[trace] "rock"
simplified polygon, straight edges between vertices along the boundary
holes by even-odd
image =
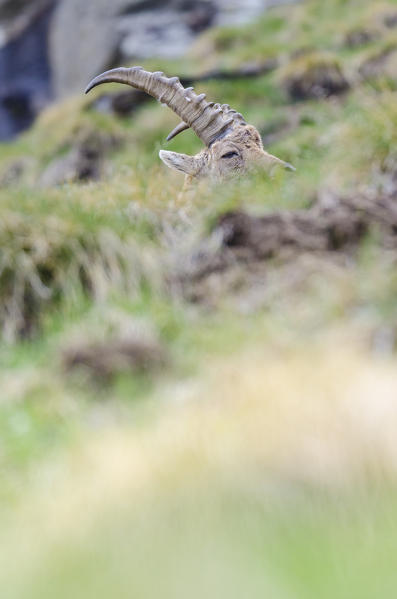
[[[100,72],[123,62],[138,63],[141,58],[181,56],[187,50],[197,34],[211,25],[235,25],[255,19],[269,4],[263,0],[111,0],[0,0],[0,139],[8,139],[29,126],[37,114],[52,97],[61,98],[73,94],[80,94],[90,79]]]
[[[393,11],[385,15],[384,22],[385,26],[391,29],[397,27],[397,11]]]
[[[114,137],[97,132],[84,132],[66,155],[56,158],[50,163],[42,174],[40,180],[41,187],[51,187],[68,183],[77,182],[81,182],[100,179],[104,171],[106,154],[120,145],[120,141]]]
[[[354,49],[368,44],[374,41],[379,38],[380,34],[378,30],[374,29],[366,28],[357,28],[348,32],[345,37],[344,42],[344,46]]]
[[[178,10],[167,8],[158,8],[153,15],[153,10],[143,11],[141,13],[123,17],[119,24],[119,30],[123,36],[120,46],[120,53],[123,60],[127,61],[133,57],[137,59],[145,59],[155,56],[161,56],[165,58],[176,58],[186,51],[194,39],[194,34],[188,26]]]
[[[206,29],[212,25],[214,21],[217,11],[215,5],[211,2],[203,2],[194,8],[188,15],[186,19],[186,23],[192,32],[196,34]]]
[[[31,166],[31,159],[28,157],[22,157],[17,159],[10,162],[5,168],[0,171],[0,188],[8,187],[13,185],[17,185],[20,181],[28,167]]]
[[[217,0],[216,3],[218,10],[218,16],[216,20],[216,25],[224,26],[230,26],[237,25],[254,21],[267,8],[273,3],[268,0]],[[278,4],[282,3],[282,0],[277,0],[272,4]]]
[[[213,305],[210,295],[214,290],[213,283],[215,278],[217,287],[225,290],[223,284],[237,281],[240,289],[247,284],[252,284],[251,273],[256,273],[256,281],[262,277],[268,264],[275,259],[288,263],[295,263],[300,255],[309,254],[325,257],[333,255],[351,257],[369,232],[374,232],[381,248],[397,254],[397,185],[387,193],[382,193],[374,197],[370,196],[340,197],[332,195],[319,198],[309,210],[284,211],[280,210],[259,215],[250,214],[243,210],[230,211],[219,216],[210,236],[206,237],[190,255],[185,256],[176,275],[175,283],[188,299]]]
[[[170,25],[170,20],[162,18],[164,12],[168,15],[170,9],[159,9],[162,3],[158,0],[149,1],[133,0],[115,0],[111,2],[101,0],[82,2],[78,0],[61,0],[55,13],[50,39],[52,61],[54,77],[54,89],[57,97],[62,97],[74,92],[81,92],[93,76],[132,55],[138,58],[154,55],[164,35],[163,31]]]
[[[95,154],[86,156],[79,149],[74,148],[65,156],[53,160],[44,171],[40,179],[40,185],[46,188],[74,182],[83,181],[87,179],[99,179],[101,171],[101,160],[99,156]]]
[[[93,76],[117,63],[137,61],[158,56],[172,58],[182,55],[189,47],[197,34],[206,28],[215,25],[230,25],[251,21],[264,11],[267,3],[263,0],[166,0],[115,0],[111,2],[104,0],[60,0],[54,18],[51,34],[51,46],[52,68],[54,75],[54,89],[57,97],[62,97],[82,90]]]
[[[283,70],[280,75],[280,82],[292,100],[301,100],[325,98],[334,95],[340,94],[348,90],[350,86],[344,74],[342,67],[334,57],[315,53],[307,53],[294,59]]]
[[[387,79],[391,81],[397,81],[397,45],[391,45],[380,52],[379,52],[368,57],[362,64],[359,69],[360,75],[365,79],[370,79],[374,80],[379,79]]]
[[[29,2],[2,2],[0,8],[0,140],[7,140],[30,125],[36,116],[48,102],[51,98],[50,69],[48,58],[47,37],[54,0],[36,0]],[[18,13],[18,8],[23,9],[23,13]]]
[[[92,76],[112,65],[120,39],[120,34],[117,29],[117,15],[129,5],[138,4],[132,1],[124,0],[115,0],[111,2],[104,0],[91,1],[71,0],[61,0],[55,12],[50,35],[50,52],[53,75],[53,86],[56,97],[63,97],[83,90]]]
[[[129,116],[140,106],[150,100],[150,96],[138,90],[131,89],[123,92],[105,94],[94,100],[91,107],[100,112],[111,113],[121,117],[125,117]]]
[[[117,62],[147,58],[155,56],[174,57],[181,55],[191,44],[196,34],[204,28],[211,25],[217,12],[215,3],[211,0],[169,0],[165,2],[158,0],[116,0],[109,2],[105,0],[87,1],[83,3],[79,0],[61,0],[55,13],[51,34],[51,53],[54,77],[54,89],[57,97],[62,97],[74,92],[81,92],[92,77]]]
[[[3,27],[5,26],[11,31],[15,28],[17,23],[22,21],[29,22],[34,16],[36,14],[49,4],[49,0],[0,0],[0,21]]]
[[[94,382],[110,382],[119,374],[144,374],[158,370],[167,363],[166,353],[162,345],[155,339],[146,339],[132,335],[121,338],[116,338],[101,342],[83,342],[64,351],[62,359],[63,365],[66,372],[78,371],[87,373]]]

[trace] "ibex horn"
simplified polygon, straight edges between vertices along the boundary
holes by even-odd
[[[169,141],[171,140],[179,134],[186,130],[190,128],[185,122],[181,122],[175,127],[167,137],[166,140]]]
[[[85,90],[86,94],[95,87],[104,83],[114,82],[126,84],[145,92],[173,110],[181,118],[182,122],[170,135],[169,139],[186,129],[191,127],[205,145],[209,146],[220,137],[226,136],[234,127],[246,124],[242,116],[234,111],[227,105],[220,106],[219,104],[207,103],[205,94],[196,95],[192,88],[184,88],[177,77],[168,78],[161,72],[147,72],[141,67],[134,66],[130,68],[118,68],[110,70],[94,78]]]

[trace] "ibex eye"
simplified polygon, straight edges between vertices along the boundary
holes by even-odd
[[[223,159],[228,159],[239,155],[238,154],[236,151],[231,151],[229,152],[228,152],[223,155],[222,156]]]

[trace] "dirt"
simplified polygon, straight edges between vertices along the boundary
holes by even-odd
[[[146,340],[132,337],[121,339],[113,339],[107,342],[85,343],[78,344],[65,350],[62,357],[63,366],[67,373],[77,371],[86,373],[93,381],[110,382],[118,375],[125,373],[141,374],[157,370],[167,364],[166,352],[159,342],[152,340]]]
[[[318,201],[309,210],[291,211],[276,211],[257,216],[241,210],[227,212],[219,217],[211,233],[210,239],[206,239],[195,252],[181,278],[189,295],[192,287],[217,273],[230,271],[241,265],[246,269],[255,264],[264,263],[276,258],[292,261],[298,256],[306,253],[324,257],[334,254],[344,254],[352,256],[360,243],[368,234],[375,233],[381,247],[390,250],[397,250],[397,185],[395,191],[389,194],[383,194],[373,198],[363,196],[345,197],[328,196]]]
[[[365,60],[359,69],[359,74],[365,79],[376,79],[384,77],[394,80],[396,79],[397,49],[397,45],[391,45],[391,46]]]
[[[348,32],[345,37],[343,45],[351,49],[355,49],[366,45],[380,38],[380,33],[377,29],[365,28],[357,28]]]
[[[305,53],[291,62],[286,72],[281,76],[281,84],[292,101],[298,101],[327,98],[331,96],[342,94],[349,90],[350,86],[344,73],[341,66],[331,58],[331,59],[313,56]]]
[[[71,143],[71,149],[64,155],[53,159],[45,169],[40,178],[40,185],[46,188],[73,182],[83,182],[100,179],[104,171],[107,156],[116,149],[121,146],[122,140],[113,135],[91,131],[82,131],[77,135],[75,140]]]

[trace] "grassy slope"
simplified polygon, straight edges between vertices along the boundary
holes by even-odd
[[[395,510],[393,436],[394,358],[379,361],[369,353],[395,326],[396,275],[392,258],[379,252],[371,238],[362,246],[355,264],[324,263],[308,256],[287,269],[270,264],[266,272],[267,287],[225,289],[215,281],[217,309],[191,305],[165,294],[161,273],[189,250],[219,212],[238,205],[257,210],[308,206],[320,189],[347,190],[381,186],[396,160],[397,114],[393,81],[357,82],[357,66],[397,38],[396,30],[382,26],[382,15],[397,4],[334,0],[275,11],[249,28],[207,33],[182,63],[147,65],[178,73],[229,67],[277,56],[283,66],[262,78],[230,83],[211,82],[198,87],[212,98],[228,101],[267,135],[288,123],[269,149],[298,168],[297,174],[269,181],[260,174],[236,186],[201,194],[193,204],[180,205],[176,199],[182,181],[158,165],[157,153],[176,118],[158,106],[150,103],[125,123],[87,109],[87,99],[73,101],[44,113],[32,131],[14,144],[0,148],[3,165],[26,155],[30,159],[22,184],[0,191],[1,291],[0,321],[5,338],[12,339],[21,321],[21,306],[29,305],[34,317],[33,340],[1,344],[0,452],[2,521],[8,523],[1,549],[9,559],[0,580],[7,597],[51,597],[56,585],[59,597],[170,596],[374,597],[392,596],[397,584],[391,559],[397,535],[391,514]],[[111,386],[96,385],[82,376],[67,377],[61,366],[62,349],[76,339],[108,339],[116,323],[122,328],[138,323],[154,332],[170,353],[170,366],[155,376],[120,375]],[[63,155],[80,132],[96,130],[124,139],[124,146],[112,153],[111,170],[102,182],[43,190],[35,185],[37,174],[56,155]],[[352,82],[353,90],[342,98],[291,104],[281,86],[295,52],[308,47],[337,57]],[[374,27],[380,36],[353,50],[342,43],[346,33],[358,27]],[[168,145],[178,151],[194,152],[200,145],[190,132]]]

